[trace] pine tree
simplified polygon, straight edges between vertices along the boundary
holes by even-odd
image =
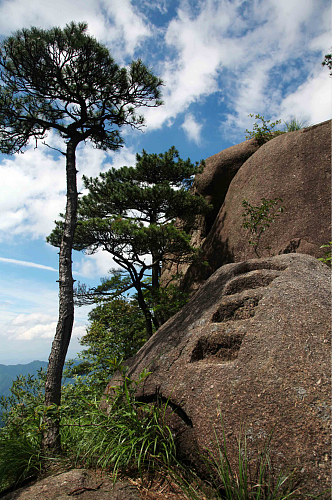
[[[136,114],[135,108],[145,106],[159,106],[161,80],[152,74],[140,60],[132,62],[128,70],[117,65],[106,48],[87,33],[87,23],[72,23],[63,29],[57,28],[46,30],[34,28],[21,30],[4,40],[0,48],[0,151],[7,154],[23,152],[30,140],[37,142],[45,139],[50,130],[56,131],[64,140],[65,148],[67,188],[67,201],[63,233],[60,244],[59,263],[59,319],[49,361],[45,393],[45,405],[60,405],[62,371],[72,331],[74,315],[72,264],[72,248],[77,219],[76,148],[81,142],[90,141],[97,148],[105,150],[117,150],[123,143],[119,130],[124,125],[139,129],[144,125],[143,117]],[[60,448],[59,422],[49,422],[48,431],[45,435],[44,444],[45,449]]]
[[[115,262],[127,273],[127,282],[122,282],[123,290],[135,288],[139,305],[143,312],[146,320],[146,329],[148,337],[152,335],[153,330],[152,321],[157,329],[163,321],[160,314],[151,314],[151,310],[144,295],[144,290],[150,289],[154,303],[158,301],[159,280],[162,261],[168,260],[181,261],[192,259],[195,252],[190,243],[189,230],[193,228],[199,215],[207,212],[210,207],[202,196],[196,195],[190,190],[195,174],[201,171],[202,165],[192,163],[190,159],[182,160],[177,150],[173,147],[163,154],[148,154],[144,149],[141,155],[137,154],[136,166],[110,170],[94,179],[84,177],[85,188],[90,191],[80,199],[78,213],[78,224],[73,247],[91,254],[101,249],[111,253]],[[64,229],[63,221],[59,221],[48,239],[51,244],[58,246]],[[114,279],[103,284],[102,291],[114,289]],[[181,218],[181,224],[175,222],[177,218]],[[146,281],[151,274],[151,284]]]

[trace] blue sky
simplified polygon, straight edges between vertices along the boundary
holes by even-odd
[[[136,152],[162,153],[174,145],[182,157],[197,161],[245,140],[245,130],[252,127],[253,120],[247,117],[249,113],[259,113],[266,118],[288,120],[292,115],[309,124],[315,124],[331,118],[331,81],[327,68],[320,65],[331,44],[331,9],[329,0],[198,0],[194,1],[170,0],[78,0],[50,2],[46,0],[0,0],[0,37],[8,36],[14,30],[32,26],[47,28],[62,26],[71,21],[86,21],[89,25],[89,32],[106,45],[117,62],[124,65],[139,57],[165,82],[162,107],[148,109],[145,113],[147,127],[144,133],[123,129],[124,147],[117,153],[97,151],[86,145],[79,148],[77,162],[79,173],[78,185],[82,188],[81,175],[95,176],[113,166],[134,165]],[[58,304],[57,278],[58,250],[46,244],[45,238],[52,230],[54,221],[65,206],[65,159],[40,144],[36,150],[32,143],[24,154],[0,157],[0,364],[27,363],[35,359],[47,360],[55,330]],[[73,266],[76,280],[95,286],[112,266],[112,257],[103,251],[88,257],[75,251]],[[75,325],[68,356],[73,358],[79,349],[78,338],[84,334],[89,308],[77,308]],[[62,139],[50,133],[48,144],[62,148]]]

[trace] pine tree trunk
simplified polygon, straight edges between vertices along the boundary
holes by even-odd
[[[139,281],[138,281],[134,283],[134,285],[137,291],[137,298],[139,306],[143,312],[143,313],[145,317],[145,326],[147,335],[147,339],[151,337],[153,333],[152,322],[151,314],[146,304]]]
[[[67,144],[66,159],[67,197],[65,223],[65,227],[60,247],[59,258],[59,315],[57,327],[50,354],[45,387],[45,405],[49,406],[53,404],[60,405],[61,397],[61,384],[63,368],[72,332],[74,320],[73,279],[72,274],[72,249],[77,219],[77,189],[75,155],[77,141],[70,139]],[[43,437],[43,450],[47,454],[60,452],[61,448],[59,429],[59,419],[54,419],[46,418],[47,427]]]
[[[156,256],[152,251],[152,263],[153,261],[152,270],[152,299],[154,303],[154,307],[155,306],[157,305],[158,297],[159,283],[159,279],[160,263]],[[158,329],[163,323],[162,313],[160,312],[154,314],[154,318],[153,319],[156,329]]]

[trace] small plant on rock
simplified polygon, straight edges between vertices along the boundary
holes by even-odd
[[[285,132],[278,130],[274,130],[275,127],[281,123],[281,120],[277,120],[274,122],[270,123],[270,120],[265,120],[264,116],[258,114],[254,115],[255,114],[249,114],[248,117],[253,117],[257,120],[259,120],[262,122],[260,126],[258,122],[253,123],[253,131],[246,129],[246,139],[250,139],[255,138],[259,145],[262,145],[272,139],[278,135],[285,133]]]
[[[331,262],[332,258],[331,253],[332,241],[329,241],[329,243],[321,246],[320,248],[326,248],[330,249],[325,252],[325,257],[317,259],[319,260],[331,267]]]
[[[243,199],[242,204],[245,210],[242,214],[244,221],[241,227],[249,229],[253,236],[249,241],[249,244],[253,246],[256,254],[259,258],[258,248],[261,236],[274,220],[278,216],[283,212],[285,207],[281,206],[277,208],[278,202],[282,202],[282,198],[277,198],[269,200],[262,198],[261,201],[261,205],[256,207],[251,205],[247,200]]]

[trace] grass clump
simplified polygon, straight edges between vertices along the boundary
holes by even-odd
[[[217,445],[219,456],[215,457],[210,450],[207,450],[208,455],[206,461],[208,467],[211,473],[212,483],[214,487],[219,493],[217,498],[228,500],[285,500],[289,498],[299,498],[299,491],[292,480],[294,472],[287,474],[280,472],[277,476],[272,468],[269,452],[270,439],[269,439],[259,457],[258,462],[253,473],[249,464],[246,434],[242,438],[241,433],[238,440],[238,466],[236,472],[232,467],[229,461],[224,429],[223,428],[222,444],[215,432],[215,438]]]
[[[117,365],[123,381],[117,386],[112,387],[112,395],[108,402],[107,411],[100,409],[100,401],[96,399],[87,403],[88,407],[84,415],[77,420],[72,428],[72,439],[77,461],[83,462],[85,466],[92,466],[97,468],[111,470],[114,480],[120,471],[129,471],[140,474],[144,471],[152,471],[161,467],[169,467],[176,459],[176,447],[173,433],[165,421],[168,403],[163,404],[158,398],[152,403],[141,402],[136,399],[136,393],[138,386],[142,384],[149,373],[144,371],[136,382],[127,376],[126,370],[123,366]]]
[[[308,126],[305,122],[302,122],[295,117],[293,115],[290,120],[288,122],[284,122],[285,126],[285,132],[290,132],[300,130]]]

